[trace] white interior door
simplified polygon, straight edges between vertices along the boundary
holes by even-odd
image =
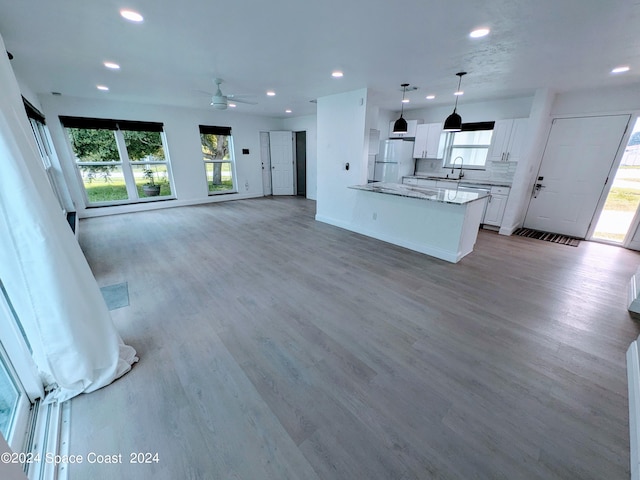
[[[273,195],[294,195],[294,169],[293,146],[293,131],[271,131],[269,140],[270,144],[271,170],[272,191]]]
[[[593,218],[608,175],[614,161],[631,115],[613,115],[609,116],[555,119],[552,126],[524,224],[526,228],[568,235],[582,238],[586,237],[588,229]]]

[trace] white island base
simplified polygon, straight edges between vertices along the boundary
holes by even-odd
[[[317,219],[352,231],[454,263],[458,262],[465,256],[472,252],[476,241],[487,197],[484,193],[458,191],[454,189],[419,189],[397,184],[377,184],[349,187],[354,189],[355,201],[351,222],[347,225],[340,225],[322,218]]]

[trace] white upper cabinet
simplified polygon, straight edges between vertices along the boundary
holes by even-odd
[[[407,120],[408,127],[406,133],[393,133],[393,128],[395,121],[391,121],[389,125],[389,138],[412,138],[416,136],[416,132],[419,121],[417,120]]]
[[[507,161],[518,162],[522,156],[527,137],[528,118],[517,119],[501,120],[495,122],[491,145],[488,152],[487,161]]]
[[[416,158],[442,158],[442,149],[440,149],[440,141],[442,130],[442,123],[432,123],[430,124],[423,124],[417,125],[416,133],[415,137],[413,157]]]

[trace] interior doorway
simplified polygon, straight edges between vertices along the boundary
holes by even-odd
[[[306,197],[306,131],[295,132],[295,147],[296,169],[296,195]]]
[[[271,170],[270,145],[269,136],[269,132],[260,132],[261,165],[262,170],[263,192],[264,197],[272,195]]]
[[[640,117],[636,121],[628,143],[619,165],[613,177],[606,201],[598,219],[592,239],[609,243],[623,244],[633,225],[640,205]]]

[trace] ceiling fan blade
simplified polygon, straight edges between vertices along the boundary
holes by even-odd
[[[231,96],[227,96],[230,102],[236,103],[240,103],[253,105],[257,105],[258,103],[259,102],[242,99],[236,98]]]

